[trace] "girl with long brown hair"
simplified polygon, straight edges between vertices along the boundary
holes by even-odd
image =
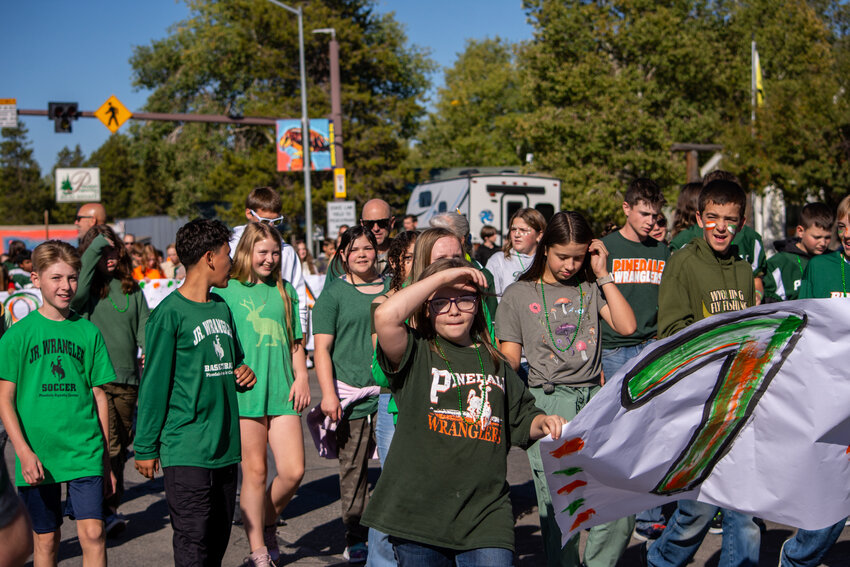
[[[501,351],[512,367],[517,369],[524,351],[529,366],[528,377],[529,389],[541,410],[571,420],[601,386],[601,350],[599,320],[604,319],[618,334],[631,335],[636,329],[634,313],[607,271],[607,250],[600,240],[595,239],[587,221],[578,212],[559,212],[553,216],[539,240],[533,264],[505,291],[496,316],[496,326]],[[560,565],[563,557],[569,556],[579,565],[577,537],[569,541],[562,552],[560,531],[554,517],[539,447],[536,443],[528,452],[538,500],[541,528],[548,565]],[[594,534],[585,556],[606,557],[614,566],[629,540],[635,523],[632,517],[608,524]]]
[[[140,374],[137,353],[145,344],[145,326],[150,312],[142,290],[132,275],[132,263],[124,245],[108,225],[95,225],[81,238],[80,247],[82,266],[79,277],[77,293],[71,303],[71,308],[83,317],[90,320],[102,333],[108,354],[116,374],[116,380],[103,386],[107,401],[110,433],[109,438],[110,466],[116,478],[116,492],[104,500],[106,511],[105,528],[108,535],[114,536],[125,528],[126,520],[117,512],[124,490],[124,466],[134,435],[133,416],[138,397]]]

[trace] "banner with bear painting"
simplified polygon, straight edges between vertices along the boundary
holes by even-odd
[[[681,499],[693,499],[754,515],[791,526],[813,529],[828,527],[850,514],[850,329],[850,301],[814,299],[772,304],[710,317],[650,346],[613,376],[572,422],[565,425],[561,440],[542,440],[541,452],[557,519],[565,541],[579,530]]]

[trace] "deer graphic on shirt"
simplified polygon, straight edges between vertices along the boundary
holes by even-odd
[[[271,343],[267,346],[277,346],[278,342],[283,343],[284,341],[283,329],[279,321],[271,318],[265,318],[260,316],[260,312],[265,308],[265,304],[256,309],[252,298],[247,299],[239,303],[248,310],[248,314],[246,318],[252,325],[259,338],[256,346],[259,347],[262,343],[265,337],[269,337]]]

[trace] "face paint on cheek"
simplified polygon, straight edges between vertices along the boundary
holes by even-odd
[[[737,230],[737,225],[733,224],[728,224],[727,227],[728,233],[729,231],[732,235],[736,234]]]
[[[837,233],[839,237],[843,237],[845,235],[846,231],[846,227],[838,227],[837,232]]]
[[[716,222],[711,221],[709,222],[705,222],[704,224],[704,228],[708,230],[712,230],[716,228],[717,224]]]

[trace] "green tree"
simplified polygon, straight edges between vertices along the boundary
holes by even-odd
[[[454,65],[445,71],[445,86],[438,89],[435,110],[429,114],[420,136],[420,142],[417,147],[419,165],[424,168],[444,168],[448,167],[521,165],[516,134],[518,118],[527,110],[521,95],[520,78],[513,45],[499,38],[480,40],[468,40],[464,51],[460,53]]]
[[[107,213],[110,218],[119,218],[136,216],[137,212],[132,208],[133,190],[136,180],[139,175],[139,166],[131,151],[132,143],[128,136],[120,134],[112,134],[106,142],[91,154],[85,164],[88,167],[100,167],[101,199],[107,209]]]
[[[310,117],[323,117],[330,112],[327,38],[309,33],[312,28],[334,27],[340,44],[345,159],[350,197],[361,201],[379,194],[403,202],[398,190],[413,177],[405,164],[409,142],[424,111],[420,100],[428,85],[427,77],[433,66],[422,50],[407,45],[403,31],[391,15],[377,15],[372,0],[325,0],[303,4]],[[190,18],[172,27],[168,37],[137,48],[132,58],[135,85],[152,91],[145,108],[150,111],[281,117],[300,117],[297,19],[293,15],[269,3],[252,0],[190,0]],[[303,213],[302,175],[276,172],[273,132],[270,128],[232,125],[159,123],[133,126],[131,152],[138,165],[130,202],[139,213],[167,212],[174,215],[190,213],[198,201],[220,201],[233,204],[232,220],[237,220],[248,190],[261,184],[280,188],[286,214],[293,218]],[[323,219],[324,202],[332,195],[331,172],[313,174],[313,218]]]
[[[0,144],[0,224],[39,224],[43,222],[43,211],[48,208],[51,202],[51,187],[42,180],[39,166],[33,157],[33,151],[27,138],[28,129],[19,121],[17,128],[3,128],[0,132],[1,139]]]
[[[588,2],[581,0],[525,0],[524,4],[537,33],[522,54],[523,84],[533,110],[521,118],[519,130],[527,151],[534,153],[533,169],[551,172],[564,180],[563,207],[585,211],[598,225],[617,216],[625,185],[636,176],[649,176],[667,188],[668,198],[674,198],[677,186],[685,181],[684,158],[669,152],[674,142],[722,143],[727,157],[724,167],[738,173],[748,189],[758,191],[770,182],[782,188],[795,201],[808,192],[846,190],[846,96],[836,75],[838,46],[843,40],[838,32],[846,18],[838,2],[796,0],[735,2],[711,0],[629,0]],[[766,102],[758,114],[754,138],[750,123],[750,38],[757,40],[765,75]]]
[[[773,2],[759,0],[736,6],[730,25],[742,34],[754,28],[764,77],[765,103],[756,111],[756,121],[731,124],[721,138],[728,151],[730,168],[738,172],[751,190],[759,190],[768,185],[779,187],[790,202],[803,204],[809,197],[820,198],[834,204],[850,190],[850,107],[847,96],[849,64],[847,35],[848,5],[835,2],[786,1],[779,7]]]

